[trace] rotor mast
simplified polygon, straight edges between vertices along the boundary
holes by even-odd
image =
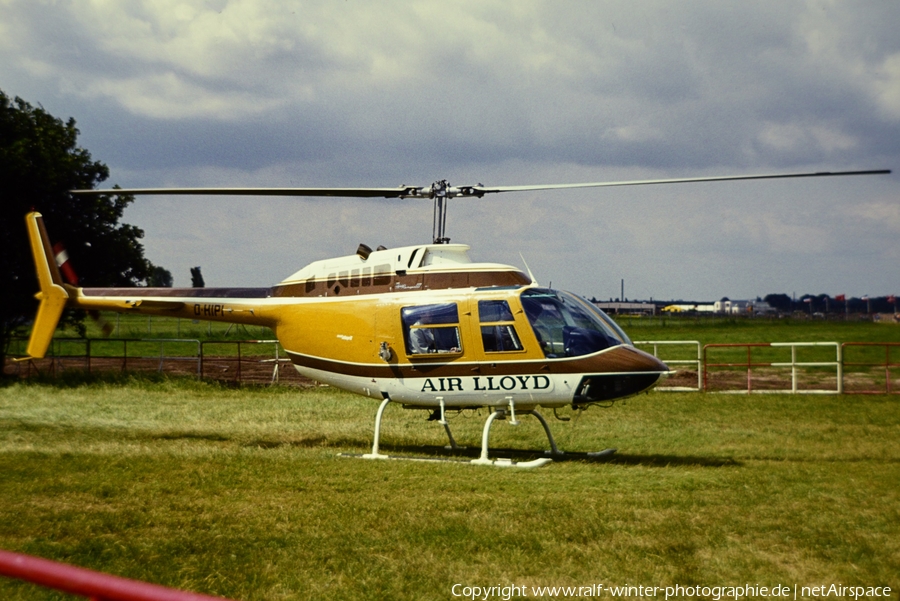
[[[451,186],[447,180],[438,180],[429,186],[417,187],[409,187],[403,197],[429,198],[433,200],[433,227],[432,236],[434,244],[447,244],[451,240],[446,234],[447,212],[449,199],[457,196],[476,197],[482,197],[485,193],[480,189],[484,187],[480,183],[475,186],[455,187]]]
[[[432,190],[434,194],[433,225],[433,244],[449,244],[450,238],[445,235],[446,229],[446,220],[449,196],[448,193],[449,185],[446,180],[441,180],[432,184]]]

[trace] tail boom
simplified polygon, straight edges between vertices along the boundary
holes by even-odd
[[[192,319],[274,327],[276,322],[268,305],[285,303],[264,296],[268,289],[232,288],[228,289],[205,288],[134,288],[81,288],[74,290],[69,301],[70,306],[87,310],[135,313]]]
[[[63,311],[66,307],[95,311],[132,312],[145,314],[275,327],[277,319],[272,310],[275,305],[284,305],[284,300],[269,298],[271,289],[265,288],[92,288],[80,288],[64,283],[40,213],[32,212],[26,216],[26,223],[40,289],[36,296],[40,303],[24,359],[43,358],[46,354]]]

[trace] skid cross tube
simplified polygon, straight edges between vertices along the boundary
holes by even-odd
[[[482,434],[482,440],[481,453],[479,459],[470,461],[472,464],[481,465],[507,465],[507,462],[498,463],[489,459],[488,454],[489,449],[488,445],[491,426],[496,419],[506,419],[507,410],[504,408],[497,408],[486,419]],[[534,410],[523,410],[519,409],[519,414],[526,414],[535,416],[540,422],[544,429],[549,441],[551,449],[550,453],[554,455],[562,455],[557,446],[547,423],[541,414]],[[543,458],[530,462],[517,464],[524,467],[529,467],[542,465],[553,460],[549,458]],[[514,402],[510,399],[509,408],[512,419],[509,425],[517,425],[521,422],[515,421],[514,406]]]
[[[390,397],[386,394],[376,413],[375,425],[372,452],[361,457],[368,459],[389,459],[388,455],[381,454],[379,451],[379,443],[382,418],[384,412],[387,406],[391,401]]]
[[[497,408],[487,417],[482,434],[482,445],[480,458],[469,462],[478,465],[516,466],[525,468],[541,466],[552,461],[552,458],[540,458],[532,461],[515,463],[510,460],[491,460],[488,456],[488,445],[490,429],[493,422],[496,418],[505,419],[508,413],[515,419],[515,402],[509,398],[508,406],[501,408]],[[360,457],[366,459],[390,459],[391,457],[380,452],[380,433],[384,412],[391,401],[390,397],[384,392],[384,398],[377,410],[375,420],[373,442],[371,453],[364,454]],[[532,415],[538,419],[542,426],[548,439],[551,449],[548,453],[558,456],[564,454],[558,449],[547,422],[541,414],[532,409],[520,409],[517,413]],[[443,425],[450,440],[450,448],[454,450],[460,449],[452,435],[445,417],[446,408],[443,397],[438,397],[440,416],[439,422]],[[519,421],[511,421],[511,425],[519,425]]]
[[[443,397],[437,397],[440,408],[440,418],[438,423],[443,426],[451,444],[447,448],[453,450],[458,450],[462,448],[458,446],[451,432],[448,421],[446,419],[446,407]]]

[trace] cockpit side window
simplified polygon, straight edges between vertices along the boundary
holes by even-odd
[[[514,324],[514,318],[507,301],[503,300],[478,300],[478,310],[483,346],[485,353],[522,351],[523,347],[516,332]]]
[[[576,296],[565,292],[543,289],[529,289],[522,292],[521,299],[523,308],[546,357],[550,358],[583,356],[630,341],[618,327],[611,327],[597,309],[593,309]]]
[[[632,345],[632,341],[617,323],[603,311],[598,307],[589,301],[581,297],[575,297],[582,304],[589,313],[602,320],[605,325],[609,328],[620,341],[626,344]]]
[[[424,355],[440,353],[461,353],[461,343],[460,339],[458,309],[456,303],[446,303],[405,307],[401,309],[401,318],[406,346],[407,355]]]

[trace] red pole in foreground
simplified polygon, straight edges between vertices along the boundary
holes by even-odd
[[[0,575],[19,579],[72,594],[88,597],[93,601],[229,601],[221,597],[214,597],[170,588],[102,573],[32,556],[0,550]]]

